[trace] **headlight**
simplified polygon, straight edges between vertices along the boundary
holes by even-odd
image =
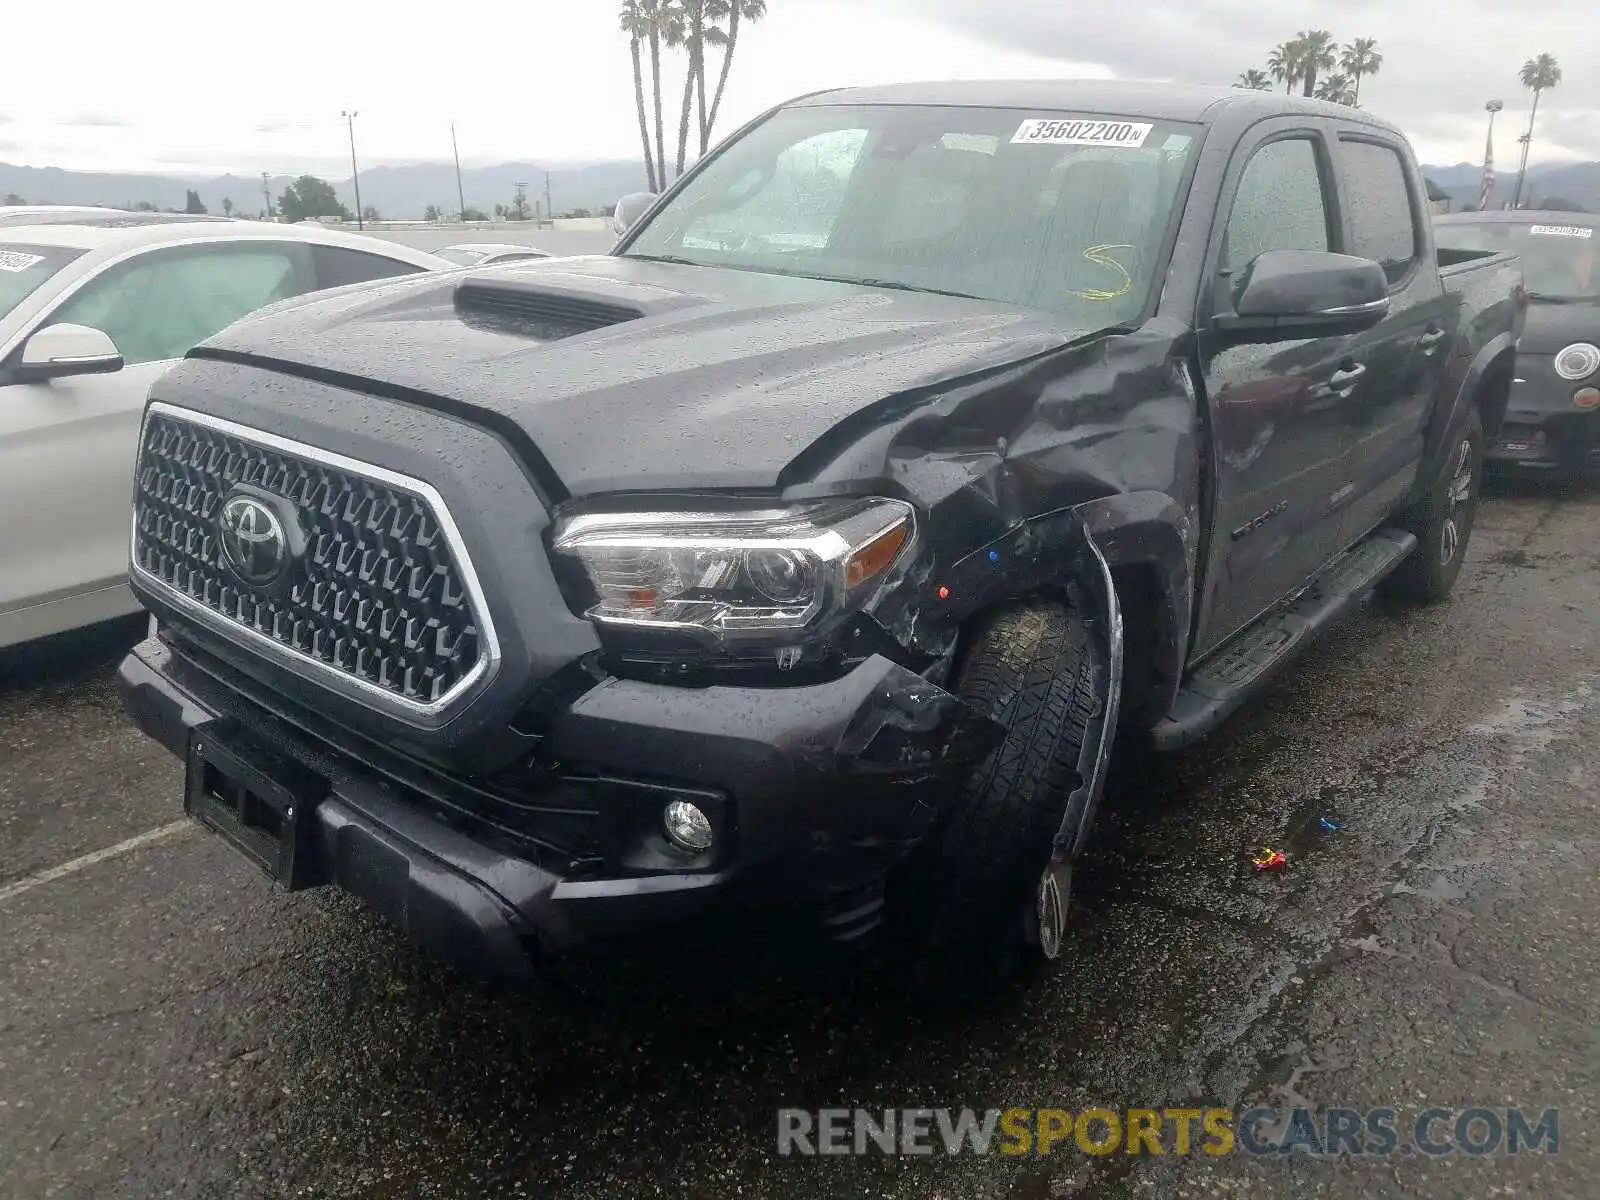
[[[1565,380],[1576,381],[1586,378],[1600,368],[1600,348],[1588,343],[1575,343],[1566,347],[1555,356],[1554,366],[1558,374]]]
[[[579,563],[598,601],[586,613],[598,623],[684,632],[712,645],[779,640],[816,629],[860,606],[882,584],[914,536],[913,508],[901,501],[877,498],[827,501],[793,508],[735,512],[664,512],[579,515],[559,528],[553,548]]]

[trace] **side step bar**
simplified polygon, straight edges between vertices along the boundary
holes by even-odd
[[[1152,731],[1156,749],[1174,750],[1190,744],[1217,727],[1312,641],[1354,609],[1378,582],[1399,565],[1416,548],[1417,538],[1408,531],[1387,527],[1375,532],[1334,560],[1287,606],[1270,611],[1191,668],[1167,716]]]

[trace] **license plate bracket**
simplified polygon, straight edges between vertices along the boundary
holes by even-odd
[[[229,724],[213,722],[195,729],[190,738],[185,787],[185,812],[211,829],[289,892],[322,883],[315,869],[312,843],[315,809],[330,792],[327,781],[301,764],[253,740]]]

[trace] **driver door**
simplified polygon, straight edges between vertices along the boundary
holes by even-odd
[[[136,610],[126,583],[133,470],[144,402],[151,385],[195,344],[264,304],[308,290],[311,273],[304,247],[293,242],[214,242],[156,250],[125,261],[87,279],[35,327],[66,322],[97,328],[110,336],[125,361],[120,371],[36,381],[7,381],[27,342],[23,340],[0,368],[0,509],[6,513],[0,536],[0,645],[23,641]]]

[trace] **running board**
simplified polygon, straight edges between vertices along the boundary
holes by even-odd
[[[1332,561],[1290,604],[1265,614],[1195,666],[1186,676],[1167,716],[1151,731],[1155,746],[1162,751],[1184,747],[1217,727],[1312,641],[1354,609],[1379,581],[1395,569],[1416,548],[1417,538],[1407,531],[1385,526]]]

